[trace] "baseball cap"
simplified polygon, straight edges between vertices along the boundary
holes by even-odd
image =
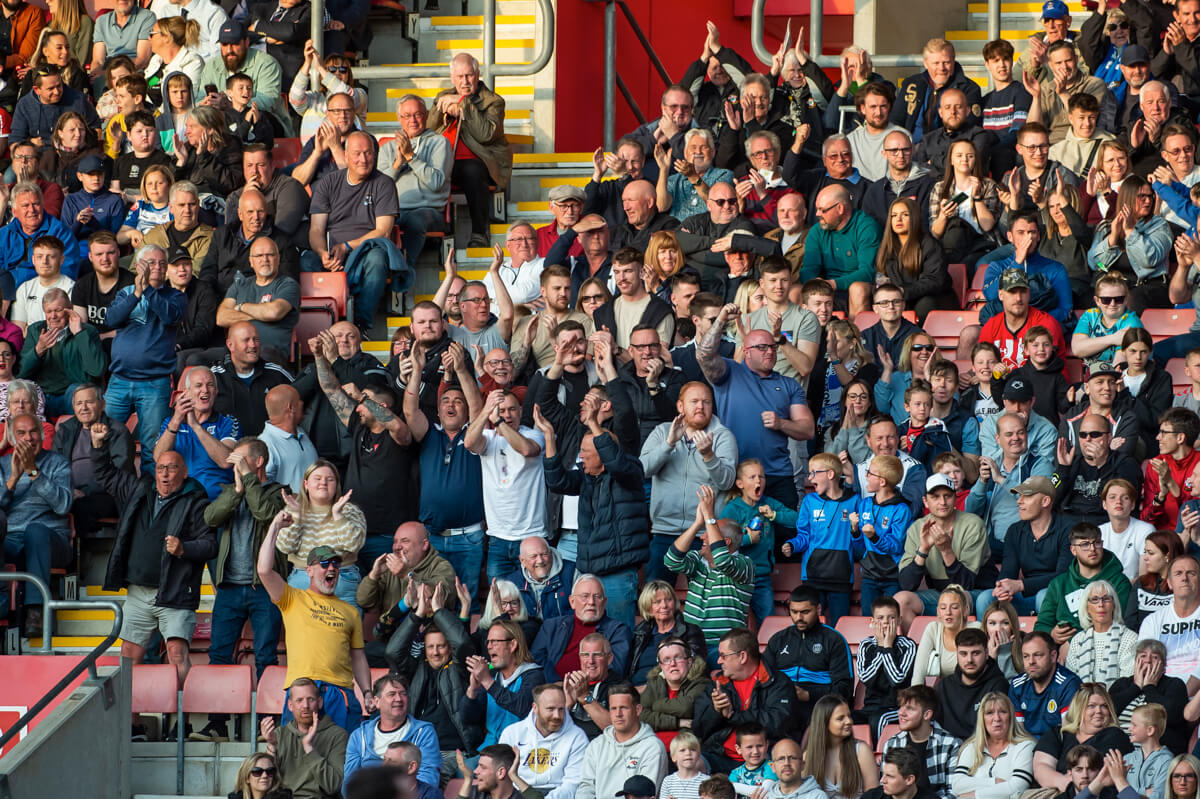
[[[945,488],[952,491],[955,490],[953,482],[948,475],[938,473],[928,477],[926,483],[926,494],[931,493],[938,488]]]
[[[548,196],[549,201],[553,203],[560,203],[572,200],[582,203],[585,201],[586,195],[582,188],[572,185],[558,185],[551,189]]]
[[[1027,496],[1038,494],[1043,494],[1054,498],[1056,492],[1052,482],[1048,477],[1042,476],[1032,476],[1014,488],[1010,489],[1012,494],[1016,495]]]
[[[1066,4],[1060,0],[1048,0],[1043,4],[1041,17],[1043,20],[1050,19],[1062,19],[1069,16],[1069,10]]]
[[[182,260],[192,260],[191,254],[184,248],[178,245],[169,252],[167,260],[168,264],[172,264]]]
[[[240,22],[236,20],[230,20],[221,26],[218,37],[218,43],[223,44],[235,44],[240,42],[248,37],[247,31],[244,25]]]
[[[1001,275],[999,289],[1009,291],[1017,288],[1029,288],[1029,282],[1028,275],[1022,270],[1014,268],[1010,268],[1005,270]]]
[[[753,237],[756,235],[754,230],[744,227],[734,227],[728,231],[730,238],[729,250],[736,252],[753,252]]]
[[[1125,66],[1130,66],[1143,63],[1149,63],[1150,56],[1146,48],[1138,44],[1129,44],[1122,50],[1121,57],[1121,64]]]
[[[618,797],[653,797],[657,795],[657,789],[654,783],[648,777],[641,775],[636,775],[629,778],[624,782],[623,789],[615,794]]]
[[[1017,402],[1028,402],[1034,400],[1034,393],[1031,385],[1025,380],[1021,378],[1009,379],[1005,386],[1002,399]]]
[[[336,559],[340,562],[342,557],[337,551],[328,546],[323,545],[313,548],[309,553],[307,559],[307,564],[312,565],[321,561]]]
[[[80,173],[107,172],[105,160],[102,156],[93,153],[83,156],[77,164],[76,171]]]
[[[1105,362],[1098,362],[1091,365],[1088,371],[1086,379],[1089,381],[1095,377],[1104,376],[1109,376],[1116,378],[1120,377],[1120,371],[1115,368],[1111,363]]]
[[[598,214],[588,214],[572,227],[578,233],[589,232],[601,229],[607,227],[607,222],[604,217]]]

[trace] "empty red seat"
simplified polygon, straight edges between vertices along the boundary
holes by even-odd
[[[1191,381],[1185,373],[1186,362],[1186,358],[1174,358],[1169,360],[1166,366],[1167,372],[1172,376],[1173,388],[1176,393],[1184,392],[1189,389],[1191,385]]]
[[[876,746],[876,754],[883,754],[885,743],[901,731],[898,724],[886,724],[883,729]]]
[[[851,651],[851,656],[856,656],[859,646],[863,639],[872,635],[871,618],[863,615],[853,616],[848,615],[840,617],[835,628],[846,639]],[[864,609],[864,613],[868,613],[870,609]]]
[[[255,697],[255,707],[258,715],[274,715],[281,714],[283,710],[286,691],[284,687],[286,675],[286,667],[278,665],[267,666],[258,682]]]
[[[760,646],[760,650],[764,649],[767,643],[775,633],[792,625],[790,616],[769,616],[761,622],[758,632],[758,639]]]
[[[336,313],[339,319],[346,317],[349,294],[347,284],[347,277],[345,272],[300,272],[300,284],[302,303],[302,308],[305,304],[305,300],[312,298],[328,298],[334,300]]]
[[[178,671],[173,664],[134,664],[132,675],[132,710],[133,714],[144,713],[175,713],[178,708]]]
[[[926,627],[937,618],[933,616],[917,616],[914,620],[907,634],[911,639],[919,644],[922,635]]]
[[[950,311],[940,311],[936,310],[930,312],[925,320],[924,329],[928,334],[932,336],[940,349],[951,351],[956,349],[960,333],[966,326],[978,324],[978,311],[974,310]]]
[[[1146,309],[1140,315],[1143,325],[1152,336],[1155,343],[1170,337],[1188,332],[1196,318],[1196,311],[1192,309]]]
[[[298,162],[303,148],[299,138],[282,138],[275,139],[273,148],[271,152],[272,163],[276,169],[281,169]]]
[[[1073,357],[1069,357],[1065,359],[1066,374],[1068,381],[1072,383],[1082,382],[1086,371],[1084,363],[1081,359]]]
[[[183,712],[188,713],[208,713],[247,714],[251,713],[252,671],[250,665],[192,665],[183,688]]]

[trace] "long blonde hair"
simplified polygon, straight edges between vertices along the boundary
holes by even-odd
[[[268,793],[281,785],[281,780],[276,759],[273,755],[265,752],[255,752],[245,758],[238,771],[235,783],[235,793],[244,799],[251,799],[252,795],[249,785],[250,771],[260,759],[269,761],[271,767],[277,770]]]
[[[199,23],[195,18],[184,20],[181,16],[159,18],[154,24],[159,31],[169,36],[174,44],[181,48],[185,46],[195,48],[198,44],[201,31]]]
[[[1190,754],[1180,754],[1172,759],[1166,773],[1166,792],[1163,799],[1181,799],[1180,795],[1174,791],[1172,775],[1177,767],[1182,763],[1187,763],[1200,780],[1200,759]]]
[[[826,695],[817,701],[813,709],[804,754],[803,777],[813,776],[823,792],[834,783],[827,772],[827,753],[836,747],[838,753],[840,777],[836,796],[852,798],[862,795],[864,779],[857,757],[857,739],[851,736],[836,743],[829,731],[830,720],[839,707],[849,707],[848,703],[838,695]]]
[[[905,340],[897,366],[900,372],[910,372],[912,369],[912,349],[918,338],[924,339],[933,345],[933,354],[932,356],[934,363],[941,359],[940,351],[937,346],[936,340],[929,334],[922,330],[918,330],[910,334]]]
[[[79,33],[81,19],[87,12],[81,0],[49,0],[49,4],[51,13],[49,26],[69,34]]]
[[[970,752],[972,756],[972,764],[968,773],[973,777],[985,760],[984,752],[987,744],[987,734],[985,730],[985,714],[997,704],[1003,705],[1009,714],[1009,724],[1006,736],[1009,744],[1027,740],[1034,740],[1017,720],[1014,707],[1008,696],[1004,693],[993,691],[984,696],[978,707],[974,734],[963,743],[961,752]]]
[[[827,325],[827,330],[832,330],[839,338],[853,340],[852,357],[858,362],[860,366],[874,362],[873,359],[863,342],[860,331],[849,320],[832,318]]]
[[[1106,727],[1118,727],[1117,715],[1107,688],[1103,683],[1093,682],[1084,682],[1075,694],[1063,719],[1061,726],[1062,731],[1074,734],[1078,732],[1087,704],[1091,697],[1100,696],[1105,700],[1109,714],[1109,719]]]

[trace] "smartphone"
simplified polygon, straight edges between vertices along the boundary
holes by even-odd
[[[959,205],[968,199],[968,193],[959,191],[959,193],[952,197],[950,201],[956,205]]]
[[[219,93],[218,92],[216,85],[209,83],[211,84],[206,84],[205,89],[206,94],[214,95]]]

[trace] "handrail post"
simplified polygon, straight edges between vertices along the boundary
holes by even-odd
[[[496,90],[493,79],[496,56],[496,0],[483,0],[483,47],[481,69],[481,79],[492,91]]]
[[[322,59],[326,55],[323,41],[325,6],[325,0],[310,0],[311,4],[310,15],[310,38]],[[319,65],[314,57],[314,62],[310,69],[310,86],[319,92],[321,87]]]
[[[1001,9],[1001,0],[988,0],[988,19],[987,23],[988,37],[989,41],[993,41],[999,39],[1001,35],[1000,21]]]
[[[823,0],[810,0],[809,41],[809,54],[815,58],[819,58],[822,54],[823,32]]]
[[[615,136],[615,56],[616,44],[615,40],[616,8],[616,0],[607,0],[605,8],[604,27],[604,101],[603,124],[603,140],[605,148],[610,151],[614,148]]]

